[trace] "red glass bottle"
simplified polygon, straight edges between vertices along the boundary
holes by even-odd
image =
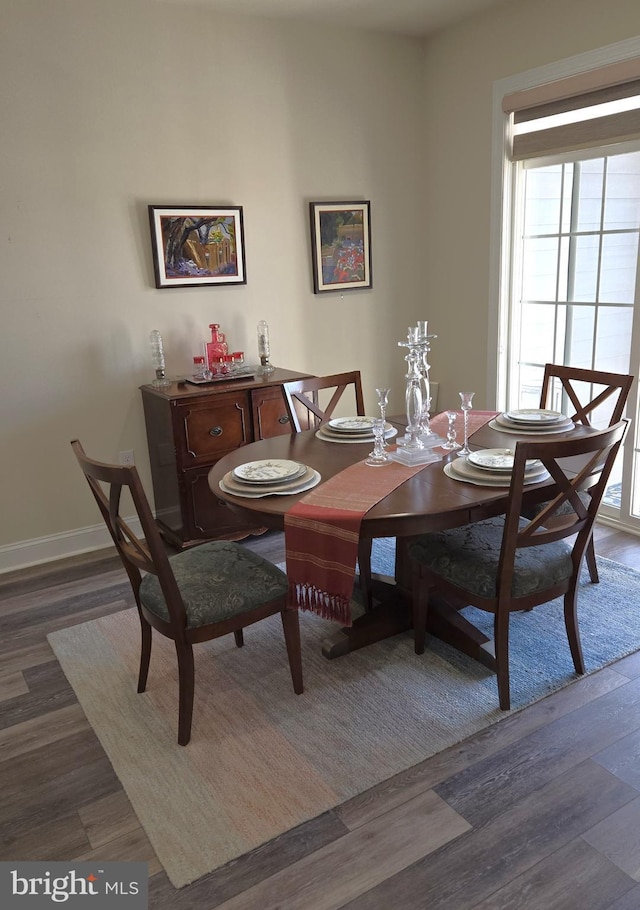
[[[207,343],[207,354],[208,366],[211,371],[215,371],[223,359],[228,353],[228,347],[225,334],[219,331],[221,325],[217,324],[210,324],[209,327],[211,330],[211,341]]]

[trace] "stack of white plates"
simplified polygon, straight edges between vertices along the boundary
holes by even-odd
[[[316,470],[305,465],[291,460],[275,459],[266,459],[243,464],[229,472],[220,480],[219,485],[224,492],[248,498],[257,498],[273,495],[289,495],[305,491],[317,485],[322,477]]]
[[[549,434],[567,432],[575,427],[573,421],[561,413],[551,410],[530,408],[526,409],[510,410],[498,415],[489,423],[497,429],[522,434]]]
[[[332,419],[318,429],[316,436],[326,441],[341,443],[369,443],[374,441],[373,428],[373,418],[362,416],[340,418]],[[397,435],[397,429],[387,422],[385,428],[385,438],[389,439]]]
[[[462,456],[455,458],[444,466],[445,474],[453,479],[462,480],[473,484],[485,486],[510,486],[514,459],[514,450],[502,449],[488,449],[472,452],[466,457]],[[529,460],[526,465],[524,483],[529,484],[538,483],[547,479],[550,475],[540,460]]]

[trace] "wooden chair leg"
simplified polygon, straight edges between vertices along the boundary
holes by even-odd
[[[565,594],[564,601],[564,617],[567,636],[576,672],[582,675],[585,673],[585,667],[578,626],[577,609],[577,591],[575,587]]]
[[[233,633],[234,635],[236,645],[238,648],[243,647],[244,643],[243,629],[239,629]]]
[[[427,582],[423,579],[419,566],[413,569],[412,578],[412,612],[414,635],[414,649],[416,654],[423,654],[425,649],[429,591]]]
[[[510,710],[509,648],[509,613],[505,611],[503,613],[497,612],[495,616],[494,627],[494,639],[497,681],[500,709],[505,710]]]
[[[294,691],[297,694],[303,694],[303,677],[301,647],[298,610],[293,610],[286,609],[281,612],[281,616],[291,675]]]
[[[150,661],[152,641],[152,628],[143,616],[139,614],[141,629],[141,649],[139,675],[138,681],[137,692],[140,693],[145,692]]]
[[[178,664],[179,688],[178,744],[185,746],[190,741],[193,709],[195,677],[193,651],[192,646],[186,643],[175,641]]]
[[[592,536],[586,548],[586,561],[590,577],[592,583],[599,583],[599,575],[596,560],[595,548],[593,538]]]
[[[371,578],[371,565],[372,539],[360,539],[358,549],[359,583],[364,603],[365,611],[371,611],[373,604]]]

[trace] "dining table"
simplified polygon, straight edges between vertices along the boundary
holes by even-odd
[[[354,619],[351,626],[339,628],[327,636],[322,648],[325,658],[335,658],[411,628],[411,589],[408,543],[417,535],[456,527],[504,514],[507,507],[509,487],[461,481],[445,472],[445,466],[459,457],[456,451],[434,448],[437,459],[425,465],[371,507],[362,518],[359,535],[365,539],[396,538],[395,578],[373,578],[373,606]],[[253,442],[226,454],[209,470],[208,481],[211,491],[231,508],[248,514],[256,526],[283,531],[287,512],[308,494],[304,491],[287,495],[271,495],[249,498],[230,492],[223,479],[246,464],[266,460],[286,460],[306,465],[318,472],[323,483],[353,465],[366,459],[372,448],[371,441],[340,445],[327,440],[315,429]],[[436,600],[430,605],[429,632],[493,670],[495,659],[492,641],[459,612],[466,604],[452,604]],[[513,448],[520,439],[538,440],[550,437],[530,433],[506,432],[495,423],[501,412],[483,411],[473,413],[476,428],[469,436],[470,450]],[[553,481],[549,478],[528,486],[525,501],[528,506],[548,500],[553,490]],[[552,438],[559,439],[592,433],[592,428],[577,424]],[[405,432],[406,418],[392,417],[387,420],[400,433]],[[370,466],[372,486],[385,470],[384,466]]]

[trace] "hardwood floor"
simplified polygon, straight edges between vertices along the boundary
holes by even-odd
[[[140,860],[149,862],[149,907],[176,910],[426,910],[639,910],[640,899],[640,651],[498,723],[179,891],[171,887],[102,749],[45,639],[49,631],[122,609],[133,601],[118,559],[105,553],[0,576],[0,783],[0,860]],[[640,570],[640,539],[605,527],[597,528],[596,552]],[[275,561],[284,559],[282,535],[271,533],[244,543]]]

